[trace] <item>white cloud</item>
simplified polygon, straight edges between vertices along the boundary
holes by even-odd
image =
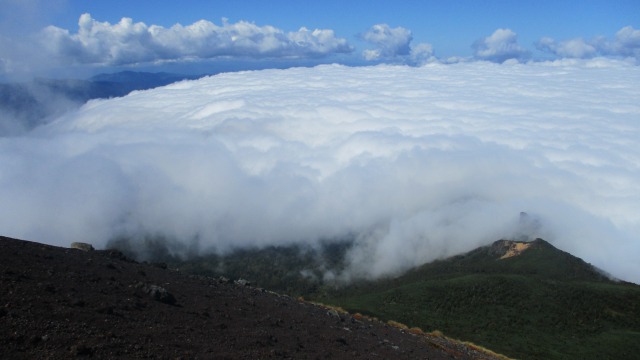
[[[640,59],[640,30],[635,29],[631,26],[627,26],[619,30],[616,34],[611,53],[615,55],[634,57],[637,59]]]
[[[370,28],[367,32],[362,35],[362,38],[368,42],[375,45],[376,49],[371,51],[365,52],[365,57],[368,60],[375,60],[379,58],[392,58],[398,56],[410,55],[410,44],[412,40],[412,35],[410,31],[402,27],[391,28],[388,24],[376,24]]]
[[[407,267],[474,248],[500,238],[522,234],[517,221],[521,210],[541,219],[535,234],[621,278],[639,282],[640,191],[637,184],[640,173],[639,124],[640,68],[621,61],[599,59],[520,64],[515,66],[476,62],[418,67],[380,65],[373,67],[326,66],[223,74],[108,100],[97,100],[25,136],[0,139],[0,228],[5,235],[62,245],[86,240],[101,248],[113,236],[162,236],[213,249],[271,244],[314,243],[319,240],[355,236],[359,244],[349,255],[351,276],[373,276],[401,271]]]
[[[483,38],[477,41],[473,44],[474,56],[479,59],[501,63],[507,60],[512,59],[522,60],[528,58],[530,55],[528,51],[519,45],[517,43],[517,34],[509,29],[497,29],[493,34],[488,37]]]
[[[434,61],[435,59],[433,47],[431,44],[425,43],[420,43],[411,47],[410,56],[410,63],[420,65],[430,62]]]
[[[574,58],[591,58],[597,55],[598,51],[595,47],[584,40],[580,38],[565,41],[558,43],[550,37],[544,37],[538,41],[536,45],[538,49],[556,54],[556,56]]]
[[[352,48],[345,39],[337,37],[332,30],[309,30],[303,27],[296,32],[286,32],[271,26],[258,26],[252,23],[241,21],[234,23],[223,22],[222,27],[204,19],[187,26],[177,24],[169,28],[155,25],[149,26],[141,22],[134,23],[131,18],[123,18],[116,24],[97,21],[88,14],[83,14],[79,20],[79,28],[77,33],[71,33],[67,30],[50,25],[40,33],[42,46],[54,56],[62,60],[78,64],[95,64],[118,65],[170,60],[201,59],[235,56],[261,58],[297,58],[320,57],[334,54],[351,52]]]
[[[402,27],[391,28],[388,24],[376,24],[361,36],[366,41],[376,46],[374,49],[365,49],[362,56],[369,61],[383,60],[390,61],[399,60],[414,65],[420,65],[433,60],[433,48],[430,44],[422,43],[414,46],[410,45],[413,39],[411,31]]]
[[[636,59],[640,59],[640,30],[637,30],[630,26],[626,26],[617,32],[614,39],[610,40],[602,36],[587,40],[580,38],[576,38],[560,42],[548,37],[544,37],[537,42],[536,46],[539,50],[551,53],[559,57],[578,58],[584,59],[599,56],[631,57]]]

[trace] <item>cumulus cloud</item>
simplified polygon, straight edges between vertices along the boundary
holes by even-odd
[[[536,43],[536,47],[541,50],[553,53],[560,57],[581,58],[590,58],[595,56],[598,52],[596,48],[581,38],[574,39],[558,43],[550,37],[544,37]]]
[[[46,27],[40,34],[41,45],[51,54],[62,60],[78,64],[96,64],[119,65],[170,60],[201,59],[235,56],[261,58],[297,58],[320,57],[334,54],[351,52],[352,48],[345,39],[337,37],[333,30],[321,29],[309,30],[304,27],[295,32],[286,32],[271,26],[261,26],[245,21],[230,23],[223,19],[221,27],[207,20],[201,20],[187,26],[177,24],[169,28],[134,21],[130,18],[123,18],[117,23],[100,22],[92,18],[90,14],[82,14],[79,20],[77,33],[72,33],[68,30],[53,26]]]
[[[635,57],[636,59],[640,59],[640,30],[634,28],[630,26],[626,26],[617,32],[615,36],[615,39],[612,45],[611,53],[616,55],[627,56]]]
[[[493,34],[487,37],[477,40],[472,46],[474,50],[474,56],[478,59],[501,63],[509,59],[522,60],[527,59],[531,54],[517,43],[517,34],[509,29],[497,29]]]
[[[383,57],[388,58],[398,56],[408,55],[410,52],[410,43],[412,40],[412,35],[410,31],[402,27],[391,28],[388,24],[376,24],[361,36],[366,41],[376,45],[376,49],[365,51],[365,57],[368,60],[374,60]]]
[[[427,43],[420,43],[411,47],[409,59],[409,64],[421,65],[436,60],[434,53],[433,46]]]
[[[626,26],[618,31],[613,40],[611,40],[601,36],[588,40],[580,38],[576,38],[558,42],[554,39],[549,37],[543,37],[536,43],[536,47],[540,50],[553,54],[559,57],[576,58],[586,59],[598,56],[631,57],[636,59],[640,59],[640,30],[637,30],[630,26]]]
[[[100,248],[116,237],[140,238],[151,236],[175,240],[202,251],[223,251],[238,247],[316,243],[329,239],[355,239],[345,277],[371,277],[398,273],[413,265],[466,251],[501,238],[539,236],[619,277],[638,282],[640,246],[636,235],[640,232],[640,151],[637,147],[640,81],[640,68],[624,62],[600,59],[591,61],[551,62],[512,66],[480,62],[414,67],[385,65],[352,68],[337,65],[223,74],[107,100],[95,100],[26,136],[0,138],[0,228],[5,235],[62,245],[85,240]],[[535,227],[521,228],[520,211],[525,211],[537,220]]]
[[[398,60],[412,64],[422,64],[430,61],[433,57],[433,47],[429,44],[425,43],[421,43],[415,46],[410,45],[413,39],[411,31],[402,27],[391,28],[388,24],[376,24],[362,35],[362,39],[374,45],[374,49],[367,49],[363,51],[363,57],[369,61],[384,60],[388,61]]]

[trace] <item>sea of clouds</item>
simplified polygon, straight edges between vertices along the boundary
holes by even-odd
[[[357,245],[349,252],[349,275],[369,277],[398,273],[415,265],[466,251],[501,238],[541,237],[620,278],[640,283],[640,67],[632,63],[601,58],[525,64],[474,62],[447,65],[434,63],[419,67],[383,65],[368,67],[347,67],[338,65],[229,73],[140,92],[109,100],[95,100],[26,135],[0,138],[0,230],[3,235],[66,246],[77,240],[103,247],[113,238],[155,236],[179,241],[203,251],[227,251],[237,247],[318,243],[325,240],[353,238]],[[535,219],[535,226],[521,222],[521,210]]]

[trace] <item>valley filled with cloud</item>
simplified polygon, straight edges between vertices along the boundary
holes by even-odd
[[[184,243],[193,250],[223,252],[240,247],[300,244],[315,246],[321,241],[349,238],[357,243],[349,254],[349,276],[372,277],[396,273],[435,259],[464,252],[501,238],[540,237],[624,280],[640,281],[638,234],[640,230],[640,148],[636,145],[640,136],[640,69],[630,60],[596,58],[589,60],[566,59],[549,62],[498,64],[480,61],[445,65],[437,62],[418,67],[395,65],[352,67],[338,65],[226,73],[106,100],[94,100],[27,134],[0,138],[0,196],[7,205],[0,210],[0,225],[4,235],[66,246],[73,241],[90,242],[100,248],[116,237],[161,237]],[[410,33],[400,32],[403,42],[385,41],[385,27],[365,39],[382,47],[379,56],[411,55]],[[477,44],[477,52],[488,58],[507,52],[525,54],[515,45],[491,52],[496,42],[513,40],[515,35],[505,29]],[[328,36],[338,49],[347,47],[330,34],[299,33],[311,45],[317,36]],[[120,62],[123,52],[106,59],[98,49],[76,53]],[[183,29],[164,30],[163,36],[183,36]],[[519,212],[525,212],[536,221],[523,225]],[[159,51],[135,56],[162,57]]]

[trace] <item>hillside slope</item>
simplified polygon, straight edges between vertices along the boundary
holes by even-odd
[[[503,240],[463,255],[425,265],[397,278],[352,286],[335,291],[323,299],[352,311],[398,321],[427,330],[439,329],[448,335],[483,345],[509,356],[527,359],[631,359],[640,357],[640,285],[613,281],[582,260],[557,249],[544,240],[538,239],[529,243]]]
[[[261,358],[330,359],[335,358],[366,359],[449,359],[494,358],[467,346],[438,337],[411,334],[379,322],[355,318],[349,315],[245,285],[199,276],[190,276],[168,269],[161,264],[143,264],[132,261],[117,251],[83,251],[0,237],[0,347],[3,359],[68,358],[88,356],[95,358],[179,358],[254,359]]]

